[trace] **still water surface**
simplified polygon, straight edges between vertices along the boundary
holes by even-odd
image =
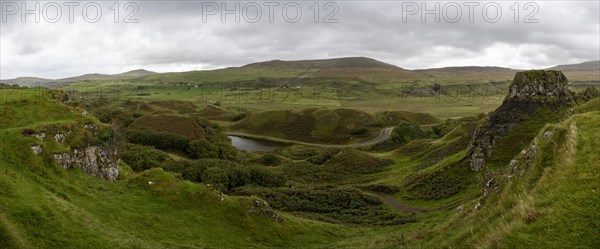
[[[238,137],[236,136],[228,136],[231,140],[233,146],[241,150],[256,152],[256,151],[263,152],[267,152],[291,146],[290,144],[281,143],[270,141],[255,139]]]

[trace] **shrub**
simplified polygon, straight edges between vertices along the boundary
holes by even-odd
[[[339,151],[339,149],[326,149],[319,151],[319,153],[307,159],[308,162],[319,165],[323,164],[336,155]]]
[[[96,111],[95,110],[95,114],[101,122],[106,123],[118,122],[122,124],[126,127],[128,126],[135,120],[136,116],[132,113],[126,110],[120,109],[100,109]]]
[[[271,153],[266,153],[260,157],[260,161],[263,165],[270,166],[277,166],[281,164],[283,160],[284,159],[280,157]]]
[[[139,144],[142,145],[153,146],[158,149],[165,150],[174,150],[186,153],[190,139],[184,136],[166,132],[160,132],[145,128],[140,129],[131,129],[127,131],[127,140],[131,143]]]
[[[357,136],[364,135],[366,135],[368,131],[366,128],[362,127],[360,128],[351,129],[349,132],[349,134]]]
[[[226,160],[220,159],[201,159],[197,160],[184,160],[166,163],[163,167],[164,170],[181,174],[184,179],[196,182],[201,182],[213,184],[214,186],[222,191],[227,192],[236,187],[244,186],[249,184],[268,187],[273,187],[282,186],[285,182],[284,176],[279,172],[271,168],[255,165],[251,166],[247,166]]]
[[[215,185],[217,187],[224,191],[228,192],[234,188],[244,186],[248,184],[252,184],[260,186],[271,187],[281,186],[285,183],[285,179],[281,173],[272,169],[261,166],[244,166],[238,164],[234,165],[224,165],[208,168],[205,174],[205,181]]]
[[[196,182],[201,182],[208,166],[209,165],[205,162],[197,160],[181,160],[179,161],[174,161],[166,163],[163,167],[164,170],[181,174],[183,179]]]
[[[401,121],[393,130],[391,136],[392,141],[401,144],[405,144],[413,140],[413,139],[420,138],[424,137],[424,133],[418,124],[406,122],[407,121]]]
[[[212,144],[209,142],[205,140],[194,140],[190,142],[188,146],[187,151],[191,157],[195,159],[208,158],[217,158],[218,156],[218,151],[216,147]]]
[[[222,159],[233,160],[237,158],[238,152],[236,148],[229,144],[221,143],[212,143],[206,140],[192,140],[188,146],[187,151],[191,157],[195,159],[208,158],[218,158]]]
[[[292,212],[304,212],[306,216],[330,222],[339,223],[384,225],[392,225],[403,224],[414,220],[414,216],[401,216],[385,208],[377,197],[363,194],[359,191],[355,189],[351,189],[329,188],[325,187],[319,188],[275,188],[253,187],[236,188],[234,194],[247,195],[257,195],[267,200],[271,207],[285,211]]]
[[[394,186],[383,184],[378,184],[380,183],[376,184],[372,184],[361,186],[359,187],[361,188],[368,191],[384,193],[388,194],[392,194],[400,191],[400,188],[396,186]]]
[[[415,196],[422,199],[429,200],[437,200],[450,197],[458,193],[469,184],[470,178],[466,177],[467,172],[459,172],[456,165],[452,168],[445,167],[444,169],[432,172],[420,172],[407,176],[405,183],[407,190]]]
[[[163,163],[169,159],[167,154],[152,147],[147,146],[143,146],[132,144],[128,144],[121,147],[120,150],[120,158],[135,171],[138,172],[149,169],[153,167],[159,167]]]

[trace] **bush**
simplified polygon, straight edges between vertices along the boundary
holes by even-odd
[[[263,198],[274,208],[289,212],[304,212],[306,216],[330,222],[339,223],[361,224],[384,225],[392,225],[403,224],[414,220],[414,216],[402,216],[388,210],[377,197],[363,194],[359,191],[354,189],[326,188],[296,188],[294,189],[286,188],[244,187],[235,189],[235,194],[244,195],[257,195]]]
[[[202,161],[196,160],[182,160],[178,161],[174,161],[166,163],[163,167],[164,170],[181,174],[183,179],[196,182],[200,182],[202,181],[208,165],[207,163]]]
[[[278,156],[271,153],[269,153],[262,155],[260,158],[260,163],[267,166],[276,166],[280,165],[283,161],[284,159]]]
[[[126,127],[128,126],[135,120],[136,116],[132,113],[126,110],[120,109],[99,109],[94,113],[98,118],[101,122],[106,123],[118,122],[122,124]]]
[[[339,151],[339,149],[326,149],[325,150],[321,150],[318,154],[311,157],[307,159],[308,162],[319,165],[323,164],[335,156]]]
[[[162,169],[172,172],[181,174],[184,179],[196,182],[201,182],[213,184],[214,186],[222,191],[227,192],[236,187],[240,187],[250,184],[268,187],[273,187],[282,186],[285,182],[284,176],[279,172],[273,169],[262,166],[247,166],[226,160],[220,159],[201,159],[197,160],[185,160],[170,162],[164,165]]]
[[[216,147],[212,144],[209,142],[205,140],[194,140],[190,142],[188,146],[187,151],[191,157],[195,159],[208,158],[218,158],[218,151]]]
[[[368,191],[377,192],[381,193],[392,194],[400,191],[400,188],[395,186],[388,185],[382,184],[370,184],[368,185],[360,186],[360,188],[361,188]]]
[[[368,131],[366,128],[362,127],[360,128],[351,129],[349,132],[349,134],[357,136],[364,135],[366,135]]]
[[[232,167],[223,165],[224,166],[213,167],[206,170],[205,177],[205,181],[215,185],[217,187],[224,191],[228,192],[234,188],[244,186],[248,184],[252,184],[260,186],[273,187],[281,186],[285,183],[285,179],[281,173],[272,169],[261,166],[247,166],[237,165]]]
[[[154,167],[158,167],[169,159],[167,154],[152,147],[147,146],[143,146],[132,144],[128,144],[121,147],[120,150],[120,158],[135,171],[138,172],[149,169]]]
[[[140,129],[131,129],[127,131],[127,140],[131,143],[139,144],[142,145],[153,146],[158,149],[163,150],[174,150],[186,153],[190,139],[184,136],[166,132],[160,132],[145,128]]]
[[[238,152],[236,148],[229,144],[221,143],[212,143],[206,140],[194,140],[189,143],[187,150],[190,156],[195,159],[210,158],[217,158],[230,160],[234,160],[238,157]]]
[[[403,121],[395,127],[392,132],[391,136],[391,140],[399,144],[405,144],[413,140],[413,139],[420,138],[424,137],[424,133],[418,124],[406,122],[407,121]]]
[[[430,200],[437,200],[447,198],[453,196],[458,193],[469,184],[470,178],[466,177],[465,173],[457,172],[456,165],[453,169],[447,168],[432,172],[420,172],[407,176],[405,183],[407,190],[415,196],[421,199]]]
[[[318,155],[320,153],[318,148],[308,146],[298,145],[294,145],[282,149],[278,152],[282,155],[286,157],[290,158],[294,160],[301,160]]]

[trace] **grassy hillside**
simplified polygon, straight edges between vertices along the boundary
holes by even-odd
[[[549,101],[546,107],[528,113],[507,136],[498,138],[489,164],[494,170],[488,175],[479,175],[471,170],[465,158],[468,144],[476,129],[489,118],[484,114],[442,121],[431,115],[400,111],[390,111],[371,114],[360,110],[318,108],[254,112],[253,110],[215,104],[200,106],[188,101],[166,100],[142,100],[116,101],[75,99],[68,105],[65,92],[39,89],[3,88],[0,101],[0,248],[362,248],[596,248],[600,246],[600,214],[600,172],[597,166],[600,153],[600,98],[565,106],[554,106]],[[232,129],[301,140],[312,139],[328,143],[367,139],[384,126],[411,122],[435,136],[403,136],[407,141],[394,151],[380,151],[294,146],[275,152],[230,152],[223,146],[227,139],[218,125],[206,123],[201,117],[211,116],[229,120],[244,112]],[[79,169],[65,169],[55,161],[54,156],[90,145],[111,147],[116,145],[121,150],[120,173],[117,181],[111,182],[91,176]],[[503,107],[507,115],[521,109],[534,108],[530,102]],[[163,138],[170,138],[183,137],[183,148],[176,151]],[[131,130],[148,139],[137,145],[128,136]],[[572,107],[574,116],[563,115]],[[55,138],[57,134],[67,134],[65,139]]]
[[[282,213],[285,222],[274,222],[268,207],[255,207],[255,197],[226,197],[221,201],[218,192],[211,188],[181,180],[174,175],[157,168],[135,174],[124,164],[120,164],[121,172],[118,180],[113,183],[90,176],[77,169],[64,170],[51,158],[52,153],[69,149],[70,144],[56,142],[51,138],[41,140],[21,134],[23,129],[42,130],[48,131],[57,125],[70,127],[70,136],[84,130],[82,123],[98,124],[94,117],[82,115],[82,109],[67,106],[52,98],[50,94],[44,94],[38,102],[28,99],[3,102],[0,147],[0,248],[194,248],[217,247],[238,248],[251,246],[259,248],[286,247],[299,244],[323,243],[338,235],[336,226],[296,218]],[[44,152],[37,156],[29,146],[40,145]],[[249,209],[259,210],[252,214]]]
[[[241,131],[255,134],[264,135],[299,141],[310,142],[345,143],[358,140],[364,140],[373,137],[379,133],[382,127],[381,123],[373,116],[367,113],[350,109],[306,109],[301,111],[291,111],[285,110],[254,113],[249,114],[237,123],[231,126],[229,130]]]
[[[563,72],[571,81],[593,81],[600,82],[600,61],[588,61],[590,62],[585,62],[577,64],[560,65],[553,67],[547,69],[554,70],[559,70]]]
[[[445,227],[453,229],[429,243],[440,243],[447,245],[509,248],[520,247],[552,248],[567,247],[596,248],[600,244],[597,230],[600,225],[600,217],[597,211],[600,200],[598,193],[600,186],[600,173],[595,165],[600,154],[597,136],[600,125],[600,113],[594,112],[575,116],[559,124],[546,126],[531,143],[537,148],[515,158],[514,169],[508,169],[504,174],[495,178],[501,188],[501,192],[492,194],[482,202],[484,208],[458,215]],[[543,135],[548,132],[554,134],[549,139]],[[476,227],[472,224],[482,224]],[[449,237],[451,242],[446,242]]]
[[[417,72],[430,76],[436,81],[441,82],[460,83],[477,82],[475,83],[486,82],[510,82],[514,75],[518,70],[508,68],[496,67],[478,67],[473,66],[469,67],[451,67],[427,69],[415,70]]]

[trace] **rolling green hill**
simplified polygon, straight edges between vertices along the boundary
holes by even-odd
[[[415,70],[413,71],[428,75],[435,80],[441,82],[459,83],[480,82],[507,82],[511,80],[515,73],[519,71],[514,69],[499,67],[478,67],[473,66],[469,67],[452,67],[438,68]]]
[[[68,83],[86,81],[106,81],[123,80],[137,78],[154,74],[157,73],[142,69],[138,69],[118,74],[100,74],[96,73],[92,74],[87,74],[78,76],[59,79],[48,79],[32,77],[21,77],[13,79],[1,80],[0,79],[0,83],[21,85],[28,86],[37,86],[52,85],[60,83]]]
[[[577,64],[557,65],[559,66],[552,67],[547,69],[552,70],[559,70],[563,72],[570,80],[575,81],[595,81],[597,85],[600,81],[600,61],[588,61],[590,62],[585,62]]]
[[[600,171],[597,165],[600,154],[600,99],[595,89],[578,92],[570,92],[567,79],[561,72],[535,70],[517,73],[507,95],[492,113],[442,120],[428,114],[399,111],[368,112],[345,108],[250,109],[213,103],[204,105],[176,99],[128,99],[123,101],[72,97],[63,91],[34,88],[2,87],[0,103],[0,248],[362,248],[598,248],[600,244]],[[392,125],[408,129],[407,133],[392,133],[404,142],[389,150],[325,148],[298,145],[272,152],[247,152],[234,150],[219,124],[206,122],[203,118],[212,117],[232,123],[227,129],[309,142],[344,143],[369,139],[384,127]],[[185,73],[194,81],[258,77],[262,72],[281,73],[276,67],[283,65],[290,74],[306,72],[306,62],[277,62],[238,68],[240,75],[227,75],[229,68],[202,79],[201,72]],[[337,69],[374,68],[398,71],[395,67],[360,58],[309,62],[309,66],[337,65]],[[170,86],[150,82],[166,75],[153,74],[141,77],[146,83],[164,86],[158,91],[177,88],[191,90],[189,86]],[[182,74],[167,76],[179,78]]]
[[[272,222],[275,212],[256,197],[243,197],[223,196],[212,188],[182,180],[175,175],[156,168],[140,173],[133,173],[126,164],[119,163],[120,172],[117,180],[113,183],[89,175],[77,168],[65,169],[54,161],[52,155],[91,144],[93,135],[84,124],[105,127],[93,117],[82,115],[82,109],[62,104],[59,99],[54,99],[52,93],[46,92],[41,100],[28,99],[3,102],[1,108],[2,121],[0,131],[0,248],[191,248],[222,247],[231,248],[252,247],[259,248],[290,247],[298,244],[323,243],[341,234],[336,226],[280,214],[285,222]],[[66,142],[61,142],[52,135],[57,132],[65,132]],[[29,147],[38,146],[42,149],[38,154]]]

